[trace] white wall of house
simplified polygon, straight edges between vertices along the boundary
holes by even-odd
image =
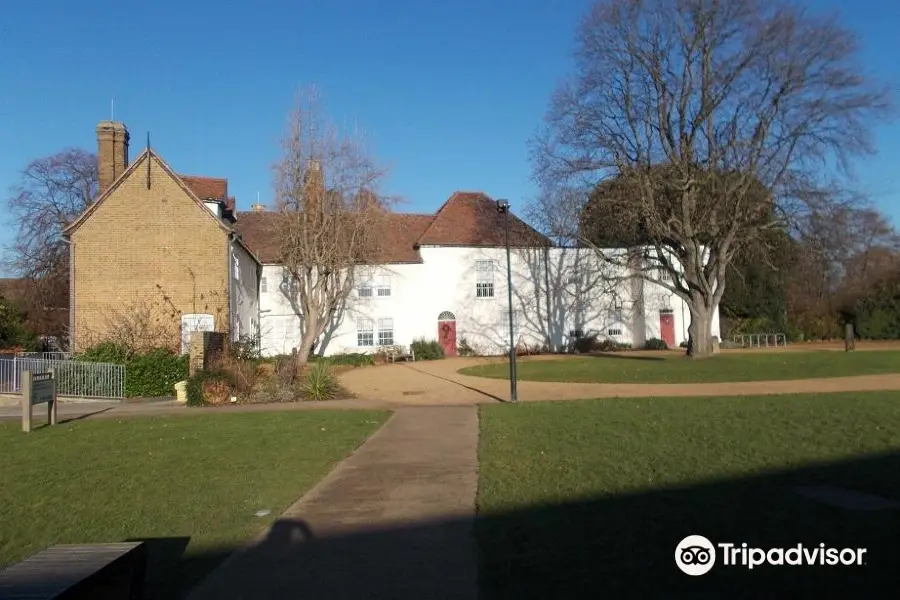
[[[258,333],[259,313],[259,280],[258,263],[240,244],[234,243],[232,247],[231,264],[231,275],[233,282],[232,290],[234,306],[233,313],[232,336],[235,340],[244,335],[254,335]]]
[[[368,352],[388,343],[408,345],[416,338],[434,340],[439,338],[439,316],[449,312],[454,316],[457,342],[465,341],[482,354],[503,354],[509,346],[507,278],[505,248],[421,247],[422,263],[385,265],[359,271],[356,289],[348,300],[346,308],[321,339],[317,351],[327,355],[346,352]],[[671,311],[675,346],[686,340],[689,314],[683,301],[658,285],[642,281],[635,283],[603,266],[591,250],[555,249],[513,250],[511,254],[516,343],[539,347],[548,343],[555,349],[563,348],[571,331],[592,332],[622,343],[641,345],[648,338],[661,336],[660,311]],[[263,355],[287,354],[300,343],[300,319],[284,289],[284,271],[280,265],[263,266],[259,306]],[[719,335],[718,314],[713,323],[713,335]]]

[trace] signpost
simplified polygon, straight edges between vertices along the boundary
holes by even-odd
[[[48,419],[50,425],[57,425],[57,406],[56,383],[54,370],[50,368],[49,372],[39,373],[23,372],[21,385],[22,397],[22,422],[23,432],[31,432],[32,409],[34,405],[48,403]]]

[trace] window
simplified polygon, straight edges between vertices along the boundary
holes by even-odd
[[[358,297],[363,298],[369,298],[373,296],[373,290],[370,283],[364,283],[359,285],[358,290]]]
[[[493,261],[487,260],[476,261],[476,298],[494,298],[494,265]]]
[[[370,347],[374,345],[374,331],[373,322],[368,319],[362,319],[357,322],[357,345],[361,347]]]
[[[378,346],[392,346],[394,342],[393,320],[390,318],[383,318],[378,320]]]
[[[670,281],[671,277],[669,271],[662,268],[658,270],[658,279],[661,281]]]
[[[260,281],[261,287],[261,291],[264,293],[268,292],[267,291],[267,279],[266,277],[262,277]]]
[[[570,330],[569,333],[569,337],[572,338],[579,339],[584,337],[584,331],[581,329],[576,329],[574,330]]]
[[[377,292],[378,297],[387,297],[391,296],[391,284],[389,276],[381,276],[378,283]]]
[[[569,275],[567,279],[567,285],[580,285],[582,282],[582,278],[580,272],[575,268]]]
[[[607,331],[607,335],[611,337],[615,337],[623,335],[622,334],[622,330],[619,328],[609,328]]]

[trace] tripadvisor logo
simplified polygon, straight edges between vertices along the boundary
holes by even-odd
[[[867,550],[863,548],[840,548],[828,547],[823,543],[816,546],[808,547],[801,544],[787,548],[774,548],[766,549],[751,547],[746,543],[739,544],[722,542],[714,544],[704,536],[691,535],[680,541],[675,550],[675,562],[679,569],[687,575],[698,576],[708,573],[717,562],[717,557],[722,566],[741,566],[750,569],[764,565],[781,566],[861,566],[865,564],[865,554]]]

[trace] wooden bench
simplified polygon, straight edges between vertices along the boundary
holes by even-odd
[[[397,360],[408,360],[415,361],[415,356],[414,351],[403,346],[396,345],[394,346],[387,346],[382,349],[389,361],[393,363]]]
[[[146,569],[147,551],[144,542],[77,545],[57,545],[46,549],[0,571],[0,599],[10,600],[143,600]]]

